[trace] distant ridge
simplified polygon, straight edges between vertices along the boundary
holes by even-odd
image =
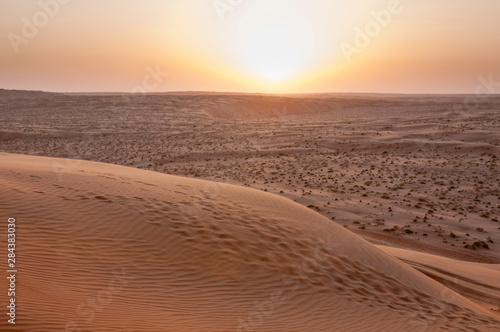
[[[137,95],[168,96],[274,96],[304,98],[321,98],[344,97],[381,98],[379,97],[390,98],[427,98],[438,97],[442,98],[451,97],[459,97],[478,96],[475,94],[463,94],[459,93],[455,94],[409,93],[397,93],[389,92],[385,93],[363,92],[324,92],[302,93],[277,93],[255,92],[235,92],[213,91],[175,91],[153,92],[140,93],[124,92],[58,92],[39,90],[25,90],[0,88],[0,93],[36,93],[74,95],[103,96]],[[500,94],[488,94],[485,98],[500,98]]]

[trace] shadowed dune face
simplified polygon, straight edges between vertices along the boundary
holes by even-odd
[[[0,158],[0,209],[3,218],[16,217],[18,226],[19,292],[18,331],[368,331],[496,331],[500,322],[481,308],[378,249],[362,239],[310,210],[283,198],[253,190],[218,183],[195,180],[110,165],[50,158],[20,156],[1,153]],[[6,320],[1,320],[0,329],[6,330]]]
[[[246,120],[257,119],[276,118],[293,115],[313,114],[331,111],[338,107],[339,102],[332,101],[327,99],[303,99],[287,97],[271,96],[225,96],[223,97],[215,97],[213,106],[210,106],[205,109],[205,113],[215,118],[231,119]]]

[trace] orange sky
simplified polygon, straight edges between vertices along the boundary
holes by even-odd
[[[500,82],[500,1],[496,0],[351,0],[347,1],[321,0],[108,0],[17,0],[0,2],[0,88],[57,91],[178,91],[185,90],[264,92],[374,92],[417,93],[474,93],[480,76]],[[494,85],[500,94],[500,83]]]

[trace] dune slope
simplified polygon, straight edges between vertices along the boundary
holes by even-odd
[[[487,311],[314,212],[281,197],[250,189],[98,163],[0,153],[0,209],[2,221],[14,216],[17,221],[18,292],[17,323],[15,327],[7,325],[6,319],[0,320],[0,330],[27,331],[442,331],[498,331],[500,322]],[[1,227],[1,247],[5,249],[6,227]],[[1,303],[8,301],[2,282]]]
[[[449,288],[450,288],[499,315],[500,303],[500,264],[489,264],[461,261],[425,253],[385,246],[376,246],[382,250],[401,260]]]

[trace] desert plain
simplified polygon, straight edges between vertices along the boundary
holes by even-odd
[[[115,94],[67,94],[26,91],[0,90],[0,211],[4,220],[14,216],[18,222],[19,291],[18,326],[8,326],[4,318],[0,323],[0,330],[27,331],[500,331],[500,96],[341,94],[288,95],[201,93]],[[6,227],[1,228],[2,244],[6,238]],[[2,291],[2,303],[8,300]]]

